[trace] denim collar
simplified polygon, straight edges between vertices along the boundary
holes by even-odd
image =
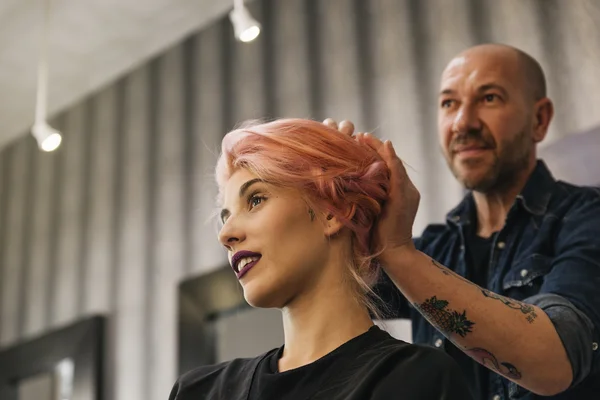
[[[517,197],[517,199],[528,212],[538,216],[546,213],[550,199],[556,187],[557,182],[554,178],[544,162],[538,159],[536,167],[529,178],[523,190]]]
[[[535,168],[528,179],[521,193],[517,196],[515,204],[520,204],[529,213],[537,216],[542,215],[546,212],[552,194],[556,185],[556,181],[545,164],[542,160],[538,160]],[[473,197],[472,192],[468,192],[459,205],[449,212],[446,217],[448,224],[453,225],[468,225],[475,216],[475,203]]]

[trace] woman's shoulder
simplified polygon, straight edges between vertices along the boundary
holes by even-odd
[[[397,393],[400,388],[407,398],[417,398],[425,400],[436,400],[440,399],[453,400],[466,400],[473,399],[469,385],[455,360],[449,355],[443,351],[426,345],[410,344],[398,353],[398,362],[395,367],[391,368],[388,376],[381,380],[376,392],[382,395],[376,398],[386,399]]]
[[[393,359],[401,364],[406,363],[416,364],[438,362],[445,364],[455,362],[452,358],[444,352],[430,346],[419,344],[412,344],[395,338],[382,329],[378,336],[378,340],[373,343],[373,345],[366,349],[363,355],[366,358],[370,358],[376,361],[382,361],[388,359]]]
[[[170,395],[169,400],[185,400],[192,399],[196,400],[218,398],[235,398],[235,393],[241,393],[249,387],[254,371],[261,360],[278,350],[275,349],[254,358],[240,358],[212,365],[201,366],[187,372],[180,376],[173,388]]]
[[[425,400],[471,400],[472,396],[467,383],[458,366],[452,358],[441,350],[428,346],[408,343],[394,338],[385,332],[378,332],[372,339],[371,343],[363,348],[352,360],[345,360],[343,368],[338,369],[338,373],[328,381],[327,385],[321,389],[315,399],[358,399],[383,400],[401,398]]]
[[[443,351],[428,345],[418,344],[413,344],[394,338],[388,332],[381,330],[380,339],[371,346],[364,352],[363,356],[367,360],[372,360],[374,363],[395,365],[397,369],[412,368],[417,368],[424,366],[430,369],[438,369],[444,371],[448,369],[456,369],[458,366],[453,358]]]
[[[386,335],[380,342],[370,347],[356,361],[356,366],[352,372],[354,376],[359,376],[366,382],[371,381],[371,388],[373,395],[373,399],[394,398],[401,390],[403,394],[410,394],[406,398],[433,399],[443,398],[452,399],[472,399],[467,383],[454,359],[443,351],[430,346],[418,344],[411,344]],[[447,397],[443,397],[442,393],[447,393]]]

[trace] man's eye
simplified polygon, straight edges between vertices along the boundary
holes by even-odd
[[[452,105],[453,101],[454,100],[450,100],[446,99],[441,102],[441,107],[444,108],[448,108]]]
[[[487,94],[484,96],[484,100],[487,102],[493,102],[498,99],[497,95],[493,94]]]

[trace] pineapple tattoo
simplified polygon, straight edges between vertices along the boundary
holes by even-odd
[[[463,337],[468,333],[472,332],[473,322],[467,319],[465,310],[461,313],[448,308],[449,301],[438,299],[435,295],[421,304],[415,304],[415,307],[435,326],[442,332],[445,334],[455,333]]]

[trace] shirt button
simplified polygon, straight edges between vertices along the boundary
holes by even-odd
[[[528,271],[526,269],[522,269],[520,272],[521,277],[523,277],[523,278],[527,276],[528,275]]]
[[[501,396],[497,394],[493,396],[492,400],[501,400]]]
[[[501,241],[497,243],[497,248],[500,249],[504,249],[506,245],[505,246],[505,242]]]
[[[443,343],[442,339],[438,338],[434,343],[435,347],[440,348]]]
[[[598,344],[597,342],[593,342],[592,345],[592,350],[594,351],[598,350],[599,345]]]

